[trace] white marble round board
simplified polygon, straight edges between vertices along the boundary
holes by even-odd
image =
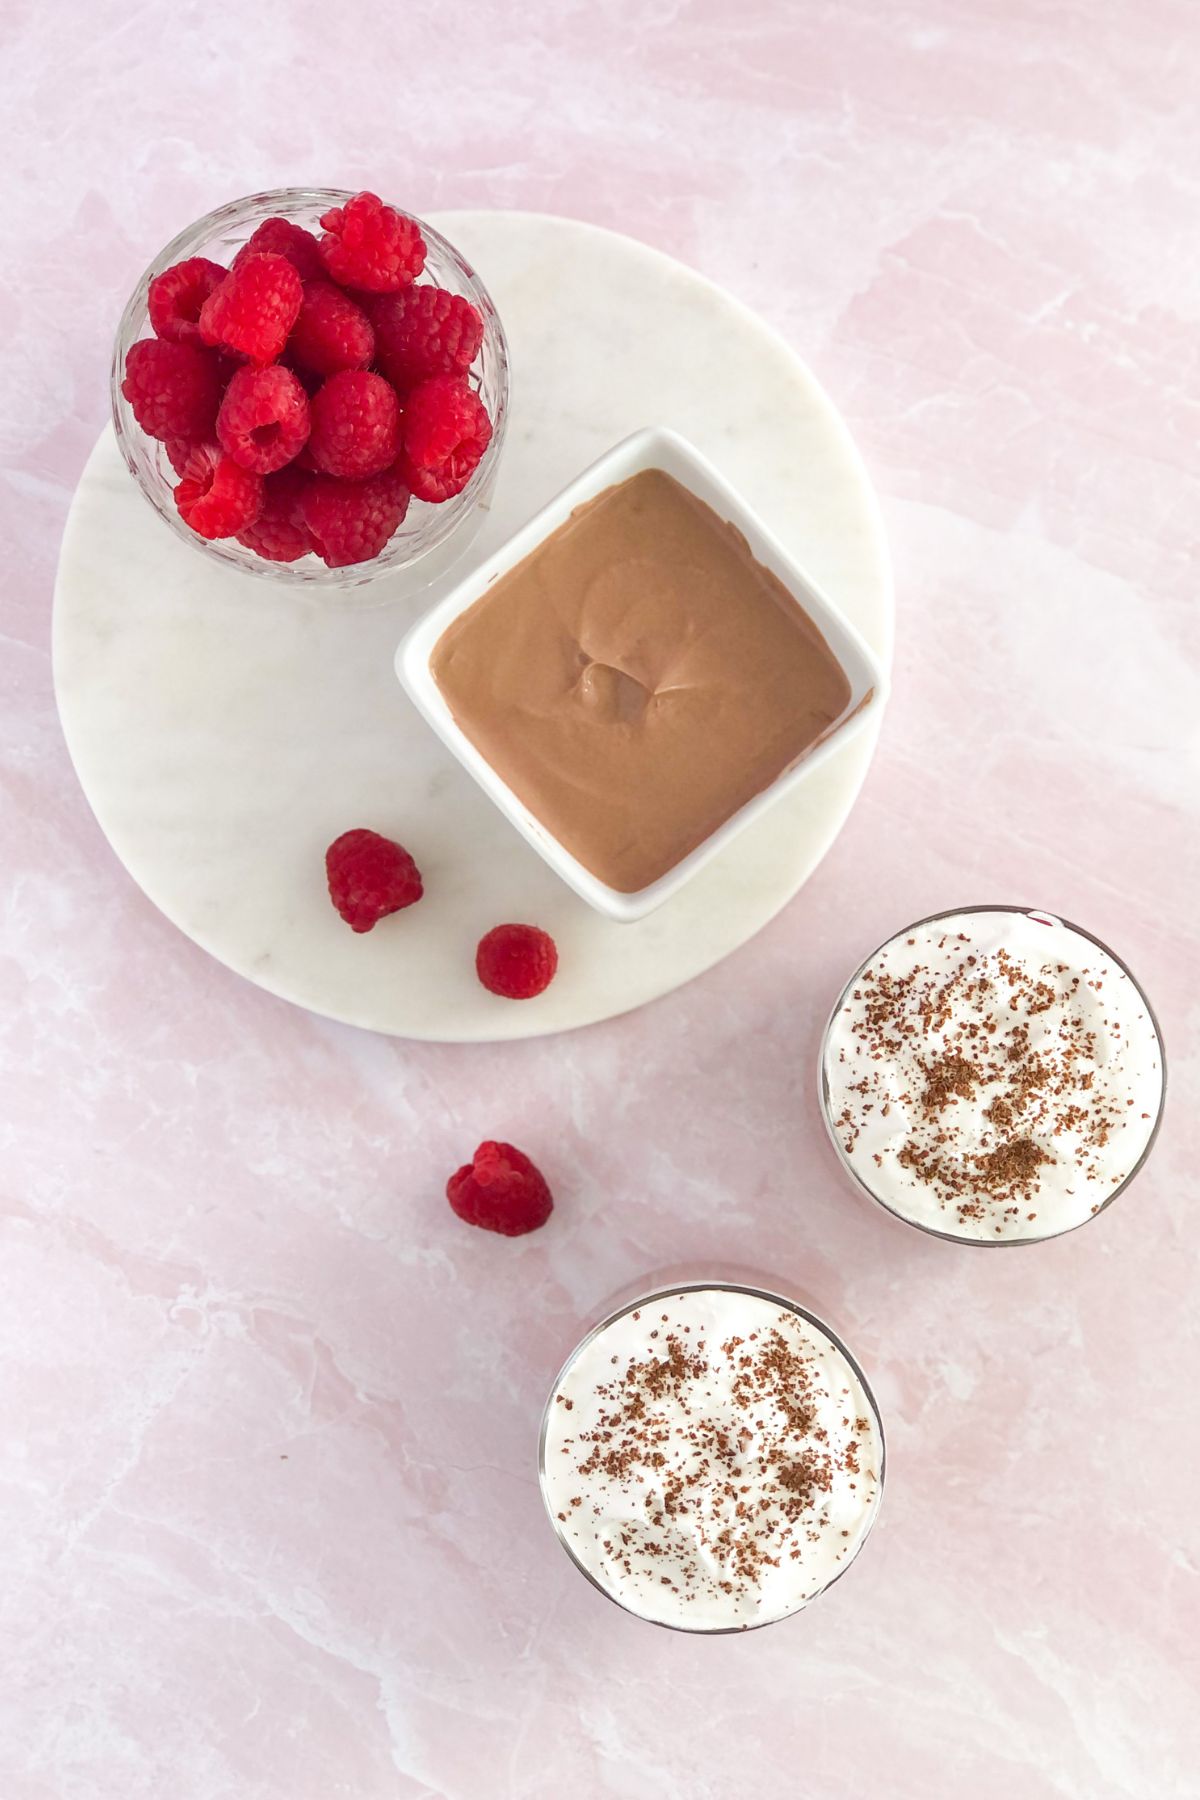
[[[149,898],[184,932],[232,970],[316,1013],[395,1035],[446,1041],[510,1039],[552,1032],[612,1016],[673,990],[749,940],[798,890],[835,838],[854,801],[875,743],[865,730],[794,794],[767,813],[660,910],[635,925],[609,922],[574,897],[491,804],[409,705],[392,670],[397,641],[439,590],[411,593],[402,573],[364,591],[378,606],[278,585],[217,565],[173,536],[136,489],[107,429],[87,465],[70,512],[55,592],[54,677],[66,738],[85,793],[116,854]],[[536,215],[459,212],[432,221],[473,261],[492,293],[508,331],[514,372],[509,427],[490,515],[454,576],[488,553],[602,451],[644,424],[669,424],[707,454],[887,661],[893,604],[878,505],[845,425],[797,356],[745,307],[693,272],[641,243],[580,223]],[[362,936],[350,932],[328,902],[322,857],[338,833],[363,824],[405,843],[423,871],[425,898]],[[554,935],[561,955],[557,980],[536,1000],[512,1003],[486,993],[474,975],[474,947],[485,930],[502,921],[536,922]]]

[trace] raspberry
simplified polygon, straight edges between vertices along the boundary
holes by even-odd
[[[375,332],[365,312],[334,284],[325,280],[315,280],[306,284],[301,308],[288,342],[288,356],[304,368],[324,377],[342,370],[363,368],[371,362],[375,349]]]
[[[279,255],[291,262],[304,282],[324,275],[324,269],[317,240],[308,230],[283,217],[272,217],[260,224],[236,255],[231,266],[236,269],[252,256],[265,253]]]
[[[219,374],[215,359],[206,351],[187,344],[152,338],[138,341],[128,351],[121,391],[130,405],[139,426],[149,436],[160,439],[203,439],[211,434],[220,398]]]
[[[240,465],[263,475],[281,468],[297,454],[308,438],[310,423],[309,397],[295,374],[280,366],[245,366],[232,376],[218,411],[216,426],[219,443]]]
[[[238,541],[267,561],[291,562],[308,553],[312,546],[300,514],[300,503],[309,479],[291,466],[265,477],[262,509],[252,525],[236,534]]]
[[[491,929],[481,940],[476,951],[476,971],[481,984],[493,993],[510,999],[519,1000],[534,997],[546,989],[557,971],[558,957],[554,941],[544,930],[524,924],[503,924]]]
[[[403,847],[369,829],[357,828],[340,835],[326,851],[326,867],[330,896],[337,911],[356,933],[365,933],[382,919],[418,901],[424,892],[421,877],[413,858]]]
[[[368,561],[379,554],[403,521],[409,502],[409,491],[394,468],[360,482],[341,481],[323,476],[312,477],[304,491],[300,507],[302,520],[311,538],[313,548],[328,566],[337,567]]]
[[[328,274],[339,284],[375,293],[395,292],[412,281],[423,269],[427,250],[415,221],[382,203],[378,196],[366,191],[322,216],[320,222],[325,232],[319,247]]]
[[[465,298],[433,286],[413,286],[399,294],[383,296],[372,302],[369,311],[376,331],[378,367],[402,393],[435,374],[464,374],[478,353],[482,340],[483,322],[479,313]]]
[[[553,1210],[553,1198],[544,1177],[527,1156],[510,1144],[488,1140],[478,1146],[472,1163],[461,1167],[448,1181],[446,1191],[452,1210],[465,1222],[510,1237],[526,1234],[544,1225]]]
[[[164,441],[164,450],[173,469],[177,475],[182,476],[187,462],[200,446],[200,440],[181,438],[174,438]]]
[[[148,310],[151,326],[160,339],[202,346],[198,320],[202,306],[213,289],[224,280],[227,272],[223,266],[203,257],[193,257],[166,269],[151,281],[148,296]]]
[[[199,535],[208,540],[235,535],[253,524],[261,510],[264,493],[262,477],[243,468],[215,445],[205,444],[195,450],[184,466],[183,476],[174,491],[177,508],[187,524]]]
[[[461,377],[442,375],[421,382],[407,398],[403,417],[400,467],[410,488],[417,497],[437,504],[464,489],[492,437],[491,421],[479,397]]]
[[[311,402],[312,421],[309,446],[314,461],[324,473],[346,479],[363,479],[392,465],[399,449],[400,405],[394,390],[381,375],[361,370],[344,370],[328,378]]]
[[[261,364],[271,363],[281,353],[300,309],[303,290],[300,277],[292,263],[278,254],[255,254],[230,272],[203,304],[199,321],[201,334],[206,343],[223,345]]]

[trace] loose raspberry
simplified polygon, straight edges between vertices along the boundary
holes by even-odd
[[[326,867],[330,896],[337,911],[356,933],[365,933],[383,918],[412,905],[423,896],[422,878],[412,857],[403,847],[369,829],[358,828],[340,835],[326,851]]]
[[[482,342],[483,322],[479,312],[465,298],[431,285],[413,286],[396,295],[381,296],[371,302],[369,309],[376,333],[378,367],[402,393],[433,375],[465,373],[478,353]]]
[[[309,399],[297,376],[288,369],[273,365],[243,367],[232,377],[223,397],[216,421],[217,438],[225,450],[243,467],[264,475],[279,469],[294,458],[308,439],[310,424]]]
[[[403,418],[400,466],[410,488],[418,498],[437,503],[455,495],[467,485],[492,436],[492,423],[479,397],[463,378],[443,374],[421,382],[407,397]]]
[[[367,314],[333,283],[326,280],[315,280],[306,284],[301,308],[288,342],[287,355],[303,368],[325,376],[344,370],[364,368],[371,362],[375,349],[375,332]]]
[[[158,338],[198,346],[203,344],[198,322],[201,309],[209,294],[225,279],[227,272],[222,265],[203,257],[194,257],[167,268],[150,282],[148,297],[148,311],[151,325]]]
[[[285,257],[297,270],[304,282],[323,276],[324,269],[317,240],[308,230],[283,217],[272,217],[260,224],[236,255],[231,266],[236,270],[255,254],[275,254]]]
[[[546,1180],[529,1158],[513,1146],[502,1142],[486,1141],[478,1146],[472,1163],[461,1167],[447,1182],[446,1195],[455,1214],[467,1223],[513,1238],[544,1226],[553,1209],[553,1199]]]
[[[233,269],[205,301],[199,318],[200,330],[205,342],[236,350],[258,364],[274,362],[283,349],[301,306],[303,290],[299,274],[291,262],[278,254],[255,254]]]
[[[220,398],[219,373],[214,358],[206,351],[187,344],[152,338],[140,340],[130,348],[126,360],[122,391],[140,428],[149,436],[164,440],[179,438],[198,440],[210,436]]]
[[[493,993],[514,1000],[531,998],[543,992],[554,978],[558,964],[557,947],[549,934],[537,927],[520,924],[502,924],[489,931],[480,941],[476,953],[476,971],[481,984]]]
[[[301,499],[301,515],[315,551],[329,567],[340,567],[370,560],[380,553],[403,521],[409,502],[409,490],[393,468],[358,483],[321,476],[311,477]]]
[[[415,221],[386,205],[371,192],[364,192],[322,216],[320,222],[325,231],[319,247],[327,271],[337,283],[373,293],[394,292],[409,284],[423,269],[427,250]]]
[[[261,510],[264,492],[262,477],[243,468],[215,445],[207,444],[199,447],[186,462],[182,478],[174,490],[178,511],[192,530],[208,540],[235,535],[251,526]]]
[[[265,477],[262,509],[252,525],[236,534],[239,542],[254,551],[265,560],[276,562],[292,562],[311,551],[312,545],[300,513],[300,503],[309,478],[291,466]]]
[[[381,375],[361,370],[346,370],[330,376],[312,400],[309,446],[314,461],[323,472],[345,479],[361,479],[384,470],[394,462],[399,448],[401,408],[395,391]]]

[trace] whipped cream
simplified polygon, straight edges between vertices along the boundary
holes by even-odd
[[[1094,940],[1050,915],[983,909],[942,916],[899,933],[854,976],[829,1024],[823,1054],[823,1094],[830,1133],[853,1175],[884,1205],[914,1224],[964,1238],[990,1241],[1050,1238],[1086,1221],[1114,1196],[1139,1163],[1153,1136],[1163,1098],[1164,1066],[1159,1036],[1147,1001],[1125,968]]]
[[[775,1298],[741,1289],[699,1286],[652,1295],[599,1328],[574,1354],[549,1401],[543,1435],[542,1493],[560,1538],[586,1574],[622,1606],[648,1620],[695,1631],[737,1630],[775,1621],[800,1608],[848,1567],[866,1536],[878,1508],[883,1472],[883,1439],[874,1405],[850,1360],[818,1325]]]

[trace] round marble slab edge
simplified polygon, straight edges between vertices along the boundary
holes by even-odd
[[[666,906],[635,926],[604,921],[561,885],[424,727],[396,683],[391,663],[398,639],[439,590],[374,607],[342,606],[213,566],[173,537],[134,488],[108,428],[89,459],[71,508],[55,590],[54,675],[65,736],[84,791],[116,855],[153,903],[198,945],[254,983],[316,1013],[393,1035],[450,1042],[534,1037],[611,1017],[676,989],[745,943],[797,892],[833,842],[855,800],[875,744],[872,732],[854,739],[797,793],[767,814]],[[602,450],[643,424],[670,424],[715,461],[884,658],[890,660],[893,606],[887,555],[877,502],[847,428],[804,364],[756,315],[703,277],[635,240],[578,222],[531,214],[457,212],[433,220],[478,267],[504,318],[514,360],[511,422],[491,513],[456,576],[502,540]],[[369,825],[405,842],[421,864],[427,897],[363,937],[349,932],[328,904],[322,867],[326,843],[353,825]],[[473,975],[474,943],[503,919],[541,923],[559,942],[560,974],[543,997],[516,1004],[487,995]]]

